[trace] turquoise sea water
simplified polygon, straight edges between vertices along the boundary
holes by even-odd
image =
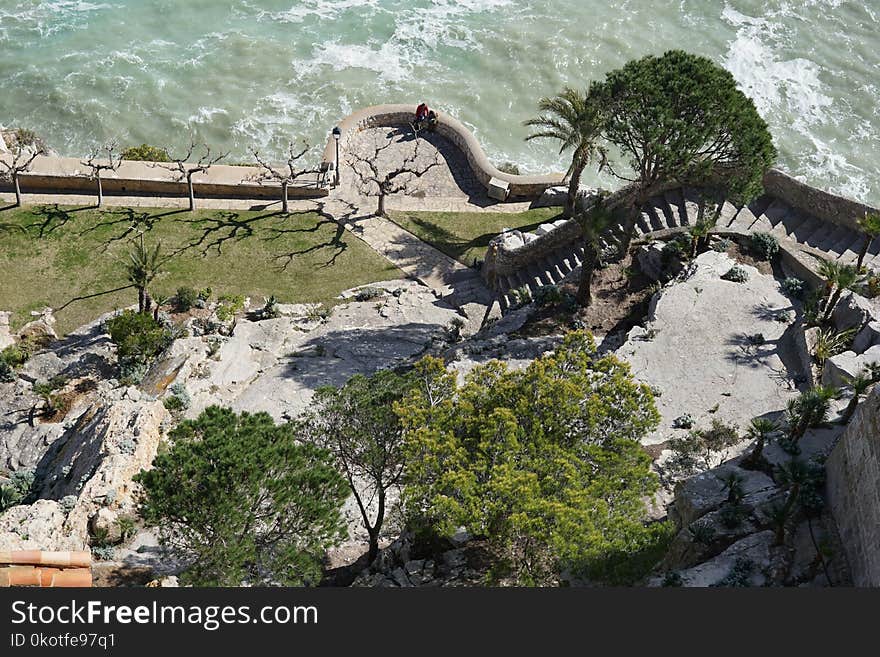
[[[184,144],[192,132],[243,161],[252,145],[277,154],[289,138],[303,138],[320,145],[338,118],[358,107],[381,102],[426,102],[453,113],[473,127],[490,156],[497,162],[510,160],[533,172],[564,166],[550,144],[525,143],[521,121],[533,115],[535,100],[568,84],[581,86],[631,58],[679,47],[707,55],[729,68],[772,126],[784,168],[809,182],[876,203],[880,202],[880,105],[877,101],[880,76],[880,0],[849,2],[841,0],[550,0],[106,0],[0,0],[0,125],[35,128],[60,154],[81,155],[97,142],[117,137],[122,143]]]

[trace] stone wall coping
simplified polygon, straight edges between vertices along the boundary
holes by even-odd
[[[235,196],[263,198],[280,195],[280,183],[273,181],[258,182],[251,179],[263,172],[260,167],[215,164],[206,172],[201,172],[193,175],[194,191],[200,195],[215,196]],[[117,171],[102,171],[101,177],[104,188],[107,192],[154,193],[187,193],[186,184],[176,172],[170,171],[159,163],[136,161],[122,161]],[[84,159],[67,157],[39,156],[34,161],[29,171],[20,175],[20,182],[23,189],[36,191],[89,190],[95,186],[89,168],[82,164]],[[317,180],[304,180],[301,184],[289,186],[290,197],[310,197],[327,196],[328,190],[319,186]],[[0,153],[0,160],[11,161],[13,155]]]

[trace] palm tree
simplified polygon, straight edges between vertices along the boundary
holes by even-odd
[[[126,266],[128,279],[138,291],[138,307],[140,313],[148,313],[152,305],[152,301],[146,287],[152,282],[161,271],[162,261],[159,256],[162,242],[158,242],[153,250],[146,249],[142,233],[139,240],[129,255],[129,261]]]
[[[779,466],[775,473],[777,482],[783,490],[788,490],[788,495],[784,504],[781,508],[778,507],[770,512],[776,524],[776,544],[781,545],[784,541],[786,524],[794,512],[794,505],[799,499],[803,488],[814,482],[814,474],[810,467],[802,461],[797,459],[792,459],[788,464]]]
[[[791,444],[796,445],[809,428],[816,427],[827,421],[831,402],[838,394],[838,390],[830,386],[818,386],[789,401],[787,408],[787,416],[789,428],[788,437]]]
[[[861,397],[865,395],[876,382],[873,377],[868,369],[849,380],[849,385],[852,389],[853,395],[848,404],[841,418],[842,424],[847,424],[852,418],[860,401]]]
[[[856,266],[857,270],[861,271],[863,263],[871,244],[880,234],[880,214],[866,212],[863,218],[858,220],[858,224],[865,236],[865,241],[859,254]]]
[[[582,263],[579,285],[576,295],[577,302],[584,307],[589,306],[592,300],[591,293],[592,278],[599,263],[600,245],[600,237],[612,222],[612,213],[600,202],[597,206],[579,217],[579,222],[584,238],[584,257]]]
[[[564,214],[568,217],[573,215],[582,173],[592,158],[597,155],[604,157],[604,152],[597,143],[604,126],[601,109],[588,93],[566,87],[558,96],[542,98],[538,103],[539,117],[525,121],[524,125],[537,129],[525,139],[530,140],[542,138],[555,139],[560,142],[560,155],[568,150],[573,150],[572,161],[567,173],[568,185],[568,193]]]
[[[771,419],[758,417],[751,420],[751,422],[746,434],[747,438],[756,440],[755,445],[752,451],[742,462],[742,467],[748,469],[756,469],[765,464],[763,453],[767,438],[779,428],[779,424]]]
[[[830,260],[822,260],[819,266],[819,272],[826,280],[826,294],[830,294],[822,320],[826,324],[829,320],[844,291],[856,284],[860,278],[859,269],[852,265],[846,265]]]

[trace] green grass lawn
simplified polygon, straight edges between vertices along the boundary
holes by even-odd
[[[541,208],[519,213],[452,213],[430,212],[391,212],[391,219],[404,228],[448,255],[469,266],[473,265],[474,259],[484,259],[489,241],[506,228],[530,231],[542,224],[559,218],[560,208]]]
[[[243,294],[260,303],[263,296],[274,295],[282,302],[331,302],[341,291],[361,284],[402,277],[401,272],[355,237],[346,233],[334,222],[313,213],[288,215],[251,211],[206,210],[193,213],[179,210],[131,208],[67,208],[50,205],[0,211],[0,225],[18,225],[26,230],[0,230],[0,310],[13,311],[13,325],[17,327],[30,320],[29,312],[48,306],[56,309],[59,333],[65,333],[92,320],[102,313],[138,302],[134,289],[118,290],[127,285],[123,266],[133,242],[142,230],[148,247],[160,241],[163,255],[170,257],[150,292],[157,297],[173,295],[178,286],[211,287],[216,295]]]

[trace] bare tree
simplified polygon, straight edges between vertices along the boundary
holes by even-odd
[[[290,184],[296,184],[298,180],[307,175],[313,174],[317,175],[321,173],[319,168],[301,169],[296,165],[309,152],[310,147],[306,142],[302,142],[302,150],[298,151],[294,143],[290,141],[286,161],[282,168],[276,168],[262,158],[256,149],[252,149],[252,154],[263,170],[251,179],[260,183],[267,182],[276,182],[281,185],[282,203],[282,213],[289,213],[288,191]]]
[[[44,153],[43,149],[35,146],[16,143],[9,153],[0,157],[0,165],[3,169],[0,173],[0,177],[8,180],[13,184],[15,193],[15,207],[21,206],[21,196],[19,176],[29,170],[36,157]]]
[[[206,143],[198,144],[192,139],[186,153],[181,158],[170,157],[172,164],[159,164],[155,165],[176,174],[178,182],[186,181],[188,189],[190,211],[195,211],[195,199],[192,179],[195,174],[207,172],[210,168],[228,156],[229,152],[213,155],[210,147]],[[197,161],[190,161],[197,148],[205,151]],[[165,149],[169,154],[171,149]]]
[[[97,207],[101,207],[103,203],[102,171],[116,171],[121,164],[122,160],[121,154],[116,152],[118,148],[118,143],[114,140],[92,150],[87,160],[80,163],[90,169],[89,177],[96,180],[97,184],[97,194],[98,196]]]
[[[376,143],[369,155],[362,155],[357,152],[350,152],[351,168],[355,175],[361,192],[369,196],[377,196],[378,200],[376,215],[387,216],[385,205],[387,196],[402,192],[406,193],[408,187],[414,180],[422,177],[430,170],[442,164],[438,152],[432,161],[419,163],[419,146],[422,140],[415,140],[412,150],[404,156],[403,160],[396,162],[382,155],[397,142],[389,141],[384,144]]]

